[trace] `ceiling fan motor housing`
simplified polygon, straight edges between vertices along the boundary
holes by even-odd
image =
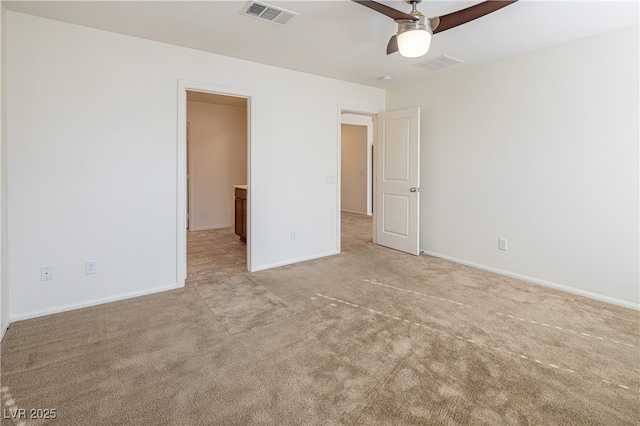
[[[427,53],[431,44],[432,30],[431,25],[429,20],[425,19],[425,16],[418,12],[411,14],[419,19],[416,20],[397,20],[398,25],[397,40],[397,46],[402,56],[412,58],[421,56]]]
[[[408,31],[419,30],[427,31],[433,33],[430,22],[427,18],[426,20],[424,15],[420,14],[414,15],[419,19],[415,21],[409,20],[397,20],[398,26],[398,30],[397,35],[401,34]]]

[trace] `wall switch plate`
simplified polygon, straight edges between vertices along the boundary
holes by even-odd
[[[325,180],[327,184],[332,184],[336,183],[336,176],[334,175],[326,175]]]
[[[507,250],[507,240],[502,238],[500,238],[499,241],[499,249],[505,251]]]
[[[94,274],[98,273],[97,272],[97,260],[87,260],[85,263],[85,275]]]
[[[44,266],[40,268],[40,277],[41,281],[46,281],[54,279],[52,274],[53,272],[53,267],[51,266]]]

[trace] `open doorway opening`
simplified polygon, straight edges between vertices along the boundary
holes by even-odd
[[[249,99],[244,97],[186,90],[186,142],[187,254],[187,283],[222,272],[238,272],[247,270],[247,235],[248,145]]]
[[[354,246],[373,241],[373,115],[343,112],[341,116],[340,149],[341,221],[341,246],[345,251]]]

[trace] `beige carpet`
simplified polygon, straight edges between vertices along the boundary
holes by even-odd
[[[2,344],[1,386],[4,424],[115,425],[236,425],[253,424],[284,425],[483,425],[640,425],[640,313],[426,256],[414,257],[372,245],[370,218],[345,213],[343,220],[343,254],[253,274],[244,271],[244,247],[230,229],[190,233],[187,288],[12,324]],[[10,414],[22,409],[56,409],[56,421],[12,419]]]

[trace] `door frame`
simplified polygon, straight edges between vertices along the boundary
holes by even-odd
[[[254,121],[256,104],[256,92],[245,89],[223,86],[202,82],[179,79],[177,87],[177,174],[177,188],[176,237],[177,241],[176,262],[177,287],[184,287],[187,274],[187,193],[187,139],[186,135],[187,121],[187,91],[191,91],[246,98],[247,106],[247,182],[250,189],[247,195],[247,271],[253,271],[252,261],[254,257],[253,248],[253,225],[259,221],[256,220],[257,210],[253,208],[259,188],[253,178],[256,174],[257,162],[254,155],[255,137]]]
[[[187,161],[186,172],[187,179],[186,186],[187,190],[186,197],[187,198],[186,205],[187,209],[186,226],[187,231],[191,231],[191,214],[193,211],[193,199],[192,195],[193,193],[192,184],[191,169],[192,165],[191,152],[192,148],[191,131],[191,123],[187,120],[186,127],[186,163]]]

